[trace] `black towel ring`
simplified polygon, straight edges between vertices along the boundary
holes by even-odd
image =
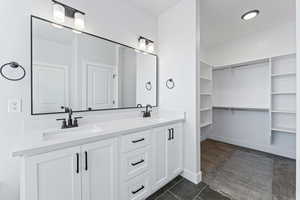
[[[0,71],[1,76],[2,76],[6,79],[12,81],[17,81],[21,80],[26,76],[26,72],[24,68],[19,64],[16,62],[10,62],[8,63],[7,63],[1,66]],[[3,71],[3,69],[6,67],[10,67],[15,69],[20,68],[21,70],[22,68],[23,74],[21,77],[17,78],[11,78],[5,75]]]
[[[173,79],[171,78],[169,78],[166,82],[166,87],[169,89],[173,89],[175,87],[175,83]]]

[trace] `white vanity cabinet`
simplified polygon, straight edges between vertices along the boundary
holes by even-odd
[[[183,130],[182,123],[171,125],[157,128],[144,132],[123,136],[121,149],[124,149],[121,155],[122,161],[121,180],[120,185],[121,191],[121,195],[120,199],[125,200],[140,200],[145,198],[166,184],[182,172],[183,168],[182,155],[183,157],[183,147],[182,132]]]
[[[116,188],[117,178],[117,164],[116,155],[117,157],[116,139],[110,139],[81,146],[55,151],[26,158],[24,158],[24,165],[25,163],[23,178],[23,194],[24,200],[97,200],[102,199],[109,200],[117,200],[116,196],[117,192]]]
[[[106,140],[84,145],[81,147],[82,153],[82,163],[81,167],[82,177],[82,200],[117,200],[117,192],[118,194],[117,185],[118,164],[117,155],[117,142],[114,138],[109,140]]]
[[[74,200],[81,200],[81,176],[79,167],[80,165],[79,161],[80,153],[80,147],[73,147],[75,148],[70,148],[43,154],[26,158],[24,162],[25,166],[23,170],[24,170],[22,187],[22,199],[27,200],[67,200],[65,199]]]
[[[174,178],[180,174],[182,172],[183,168],[183,129],[182,124],[176,124],[168,127],[168,135],[170,129],[170,136],[171,134],[170,140],[168,140],[167,156],[168,176],[168,180],[170,180]]]
[[[183,151],[182,128],[182,124],[177,124],[169,126],[154,129],[153,134],[153,164],[152,187],[152,192],[157,190],[181,173],[183,169]]]
[[[183,123],[177,122],[146,128],[132,132],[120,133],[105,139],[97,139],[93,140],[89,139],[89,142],[79,142],[73,147],[66,147],[59,150],[44,149],[32,150],[27,154],[23,154],[23,161],[21,185],[21,199],[24,200],[130,200],[141,200],[146,198],[181,173],[183,169]]]

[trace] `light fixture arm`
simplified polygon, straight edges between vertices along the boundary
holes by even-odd
[[[143,39],[146,41],[146,45],[150,44],[148,43],[153,43],[155,42],[142,36],[140,36],[138,40],[139,41]]]
[[[74,8],[62,3],[55,0],[52,0],[53,3],[56,4],[63,6],[65,9],[65,14],[67,17],[74,18],[76,12],[81,13],[83,15],[85,15],[85,13],[79,10]]]

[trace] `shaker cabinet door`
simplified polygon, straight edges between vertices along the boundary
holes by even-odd
[[[81,200],[81,186],[80,163],[80,146],[72,148],[56,151],[40,155],[29,157],[25,162],[25,179],[26,183],[24,183],[26,200]]]
[[[152,188],[154,191],[158,189],[168,182],[168,166],[167,168],[168,161],[168,143],[169,141],[166,127],[162,127],[164,128],[157,128],[153,130],[153,169],[152,184]]]
[[[89,144],[82,146],[82,194],[83,200],[116,200],[118,192],[117,187],[117,154],[116,139],[108,139],[110,140],[100,141],[95,143]]]
[[[169,130],[170,128],[171,132],[171,139],[168,143],[168,173],[169,179],[173,179],[181,173],[183,169],[183,149],[182,126],[181,124],[178,124],[171,126],[167,129]]]

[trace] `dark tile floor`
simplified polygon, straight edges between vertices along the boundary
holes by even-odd
[[[296,165],[295,160],[285,158],[265,153],[236,146],[211,140],[207,140],[201,143],[201,164],[203,180],[200,184],[196,185],[179,176],[173,180],[154,194],[147,198],[147,200],[295,200],[296,170]]]
[[[201,158],[202,178],[203,182],[209,185],[215,190],[224,194],[232,199],[239,200],[286,200],[295,200],[296,176],[296,164],[295,160],[285,158],[278,156],[245,148],[211,140],[206,140],[201,143]]]
[[[200,184],[196,185],[185,179],[180,176],[178,176],[173,180],[165,186],[155,193],[146,199],[147,200],[230,200],[230,199],[210,189],[208,185],[202,182]]]

